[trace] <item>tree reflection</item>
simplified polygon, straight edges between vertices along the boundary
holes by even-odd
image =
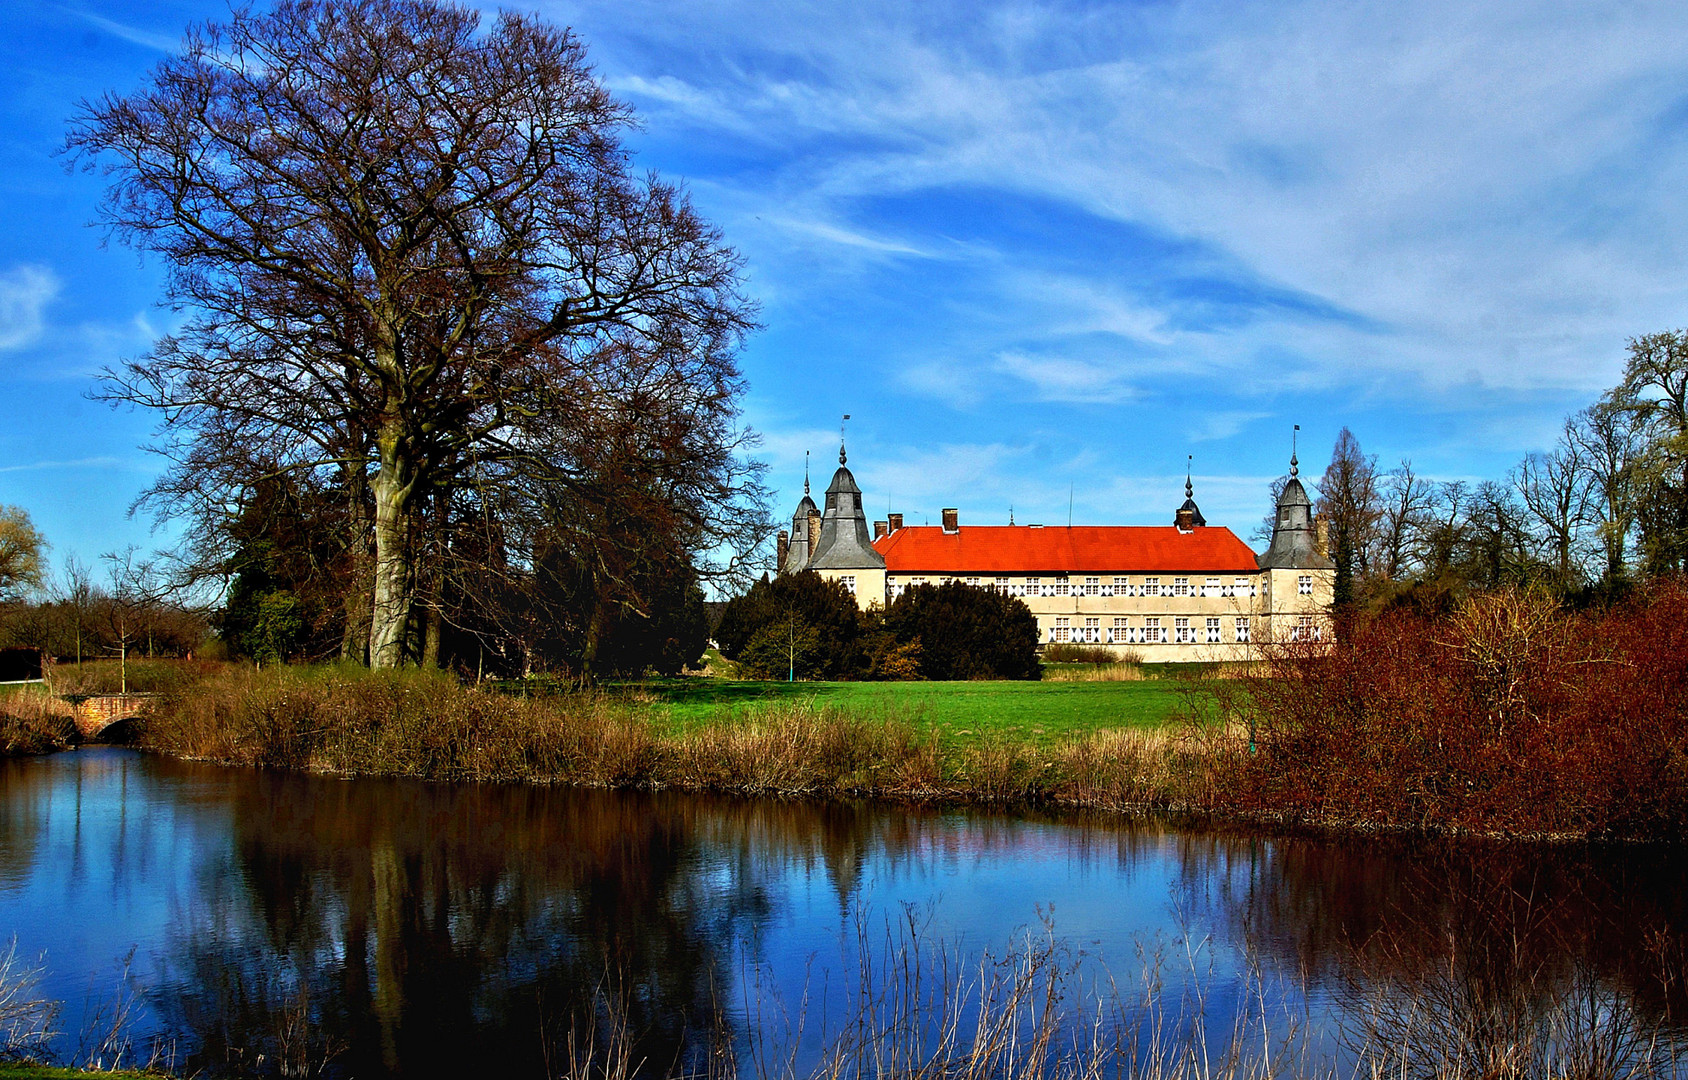
[[[192,1067],[270,1070],[283,1062],[330,1063],[329,1072],[363,1076],[445,1070],[549,1072],[572,1038],[609,1038],[608,1002],[636,1039],[635,1056],[656,1073],[694,1065],[733,1023],[724,1005],[774,907],[767,882],[785,863],[822,864],[846,907],[866,851],[891,852],[911,837],[906,829],[880,827],[896,816],[845,806],[487,786],[453,787],[371,779],[348,783],[290,774],[241,774],[223,790],[238,852],[235,867],[208,866],[199,895],[202,909],[181,913],[159,1009],[167,1025],[189,1036]]]
[[[1416,1065],[1394,1060],[1387,1071],[1400,1075],[1538,1075],[1541,1055],[1555,1055],[1560,1075],[1646,1075],[1650,1049],[1675,1050],[1685,1031],[1684,943],[1679,928],[1688,925],[1688,870],[1671,850],[1372,840],[1364,843],[1191,836],[1181,843],[1185,896],[1232,935],[1308,985],[1329,987],[1342,1009],[1345,1041],[1356,1055],[1374,1058],[1379,1051],[1411,1046]],[[1564,1073],[1569,1061],[1583,1060],[1631,1064]]]
[[[103,782],[92,772],[32,762],[8,772],[0,789],[0,880],[75,872],[76,861],[115,867],[113,895],[151,896],[142,888],[167,860],[184,860],[197,876],[178,893],[159,972],[149,980],[154,1014],[182,1070],[370,1077],[440,1073],[556,1075],[586,1044],[603,1054],[619,1026],[648,1074],[701,1070],[723,1040],[742,1050],[752,1036],[739,1009],[761,990],[745,978],[761,960],[764,935],[803,919],[827,923],[836,897],[841,932],[862,916],[874,880],[965,888],[969,871],[1003,861],[1050,867],[1047,895],[1059,903],[1064,880],[1131,898],[1098,916],[1097,936],[1121,929],[1154,938],[1176,910],[1191,931],[1231,947],[1207,978],[1243,982],[1249,957],[1349,1023],[1350,1055],[1390,1042],[1440,1046],[1457,1071],[1494,1071],[1497,1047],[1552,1042],[1589,1059],[1622,1054],[1625,1032],[1681,1034],[1688,870],[1672,852],[1372,840],[1343,843],[1175,827],[1164,821],[947,813],[886,806],[359,780],[231,770],[110,752]],[[106,825],[86,831],[81,808],[151,798],[166,814],[106,815]],[[958,929],[990,947],[1035,913]],[[786,900],[812,880],[830,893],[818,918]],[[1227,983],[1200,1000],[1220,1011],[1235,994]],[[1131,954],[1133,941],[1097,942],[1116,962]],[[54,818],[61,834],[43,849],[41,831]],[[826,988],[835,1007],[857,989]],[[1165,912],[1162,874],[1173,867]]]

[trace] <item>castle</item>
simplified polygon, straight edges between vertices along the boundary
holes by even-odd
[[[962,526],[957,508],[943,509],[941,526],[905,526],[902,514],[892,514],[869,530],[861,496],[841,443],[838,468],[826,490],[823,510],[811,500],[807,479],[789,531],[779,532],[777,554],[780,574],[811,570],[844,584],[863,609],[890,603],[910,586],[956,580],[1022,598],[1036,618],[1043,644],[1078,643],[1134,653],[1149,662],[1243,660],[1257,642],[1326,639],[1335,567],[1318,544],[1309,498],[1298,476],[1298,461],[1292,453],[1289,479],[1278,499],[1270,546],[1259,556],[1227,528],[1208,525],[1193,497],[1193,485],[1187,477],[1185,499],[1168,526]]]

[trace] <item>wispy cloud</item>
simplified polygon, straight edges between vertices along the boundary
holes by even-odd
[[[14,350],[30,345],[39,339],[45,327],[45,309],[60,292],[60,282],[49,267],[30,264],[16,266],[0,275],[0,350]]]
[[[71,460],[57,460],[39,461],[25,464],[0,466],[0,473],[40,472],[47,471],[67,471],[85,469],[119,469],[132,470],[140,467],[138,463],[109,456],[97,456]]]
[[[1003,352],[997,356],[993,366],[996,371],[1031,385],[1041,401],[1081,404],[1116,404],[1137,398],[1138,393],[1128,380],[1128,371],[1109,363],[1077,359],[1063,356],[1046,356],[1015,352]]]
[[[181,47],[180,36],[158,33],[138,28],[85,11],[66,8],[79,18],[121,39],[146,48],[166,53],[174,53]]]
[[[1106,221],[1137,222],[1214,251],[1251,278],[1368,324],[1376,363],[1444,386],[1467,367],[1500,384],[1588,379],[1592,357],[1611,367],[1625,335],[1672,323],[1688,303],[1688,206],[1675,196],[1688,161],[1679,73],[1688,63],[1688,15],[1682,7],[1570,8],[1545,3],[1353,5],[1317,0],[1246,9],[1223,3],[1035,9],[988,3],[965,20],[943,3],[921,10],[870,1],[844,16],[810,4],[769,19],[731,2],[669,20],[645,4],[628,7],[647,49],[708,46],[731,61],[643,88],[651,103],[683,110],[686,121],[782,148],[771,173],[752,171],[743,182],[777,188],[798,177],[844,232],[881,236],[870,207],[885,196],[972,188],[1055,199]],[[1083,325],[1157,343],[1170,333],[1156,300],[1113,282],[1099,264],[1090,310],[1056,305],[1038,328],[1058,334]],[[1374,368],[1353,353],[1317,355],[1315,340],[1304,349],[1326,377],[1365,382]],[[1186,361],[1232,351],[1224,329],[1187,342]],[[1312,309],[1270,317],[1274,334],[1330,317]],[[1387,392],[1410,400],[1420,389],[1412,380],[1391,380]]]

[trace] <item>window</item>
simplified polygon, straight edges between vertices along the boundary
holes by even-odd
[[[965,582],[968,586],[979,587],[981,582],[980,577],[966,577]]]
[[[1113,582],[1114,596],[1126,596],[1131,595],[1128,577],[1114,577]]]
[[[911,586],[917,586],[927,584],[927,579],[924,577],[913,577],[911,580]]]
[[[1240,643],[1248,643],[1250,640],[1250,620],[1246,617],[1239,617],[1235,619],[1235,640]]]
[[[1160,595],[1159,577],[1148,577],[1144,579],[1142,595],[1149,596],[1156,596]]]
[[[1083,640],[1088,643],[1099,643],[1101,639],[1100,621],[1099,616],[1085,619]]]
[[[1292,629],[1291,640],[1301,642],[1316,641],[1320,639],[1319,629],[1316,625],[1313,616],[1309,614],[1304,614],[1299,617],[1298,622]]]
[[[1219,578],[1207,578],[1202,590],[1201,595],[1206,596],[1216,597],[1221,595],[1221,583]]]
[[[1304,596],[1311,595],[1313,591],[1312,586],[1312,575],[1300,575],[1298,579],[1298,594]]]
[[[853,575],[842,575],[840,579],[847,591],[853,596],[856,591],[856,577]]]
[[[995,579],[996,585],[996,591],[1007,596],[1010,591],[1010,579],[1005,576],[1000,576]]]
[[[1186,577],[1176,577],[1174,581],[1173,594],[1176,596],[1186,596],[1190,595],[1190,579]]]
[[[1054,595],[1061,596],[1065,596],[1070,594],[1070,579],[1065,576],[1055,578]]]
[[[1109,641],[1116,644],[1124,644],[1129,642],[1129,631],[1127,619],[1122,617],[1115,617],[1113,623]]]
[[[1221,639],[1220,619],[1216,617],[1210,617],[1206,619],[1206,641],[1209,643],[1219,643]]]
[[[1190,625],[1189,617],[1175,617],[1174,622],[1174,634],[1175,642],[1179,644],[1188,644],[1194,642],[1194,638]]]
[[[1040,589],[1040,578],[1028,576],[1025,580],[1025,596],[1035,596],[1039,595]]]
[[[1254,596],[1254,582],[1252,578],[1244,577],[1239,577],[1235,579],[1235,595],[1240,596]]]
[[[1143,640],[1149,643],[1165,643],[1164,631],[1160,626],[1160,618],[1145,618],[1143,630],[1144,636]]]
[[[1069,618],[1056,618],[1056,625],[1054,631],[1054,640],[1059,643],[1064,643],[1069,641]]]
[[[1096,596],[1101,594],[1100,577],[1086,577],[1084,580],[1084,595]]]

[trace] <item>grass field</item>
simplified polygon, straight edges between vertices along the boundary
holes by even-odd
[[[945,743],[958,743],[987,737],[1043,744],[1104,729],[1159,727],[1170,720],[1181,704],[1178,681],[1169,679],[1128,682],[811,682],[785,683],[699,678],[683,678],[622,685],[622,691],[664,709],[676,730],[687,730],[732,714],[783,703],[810,702],[904,719],[923,730],[937,729]]]

